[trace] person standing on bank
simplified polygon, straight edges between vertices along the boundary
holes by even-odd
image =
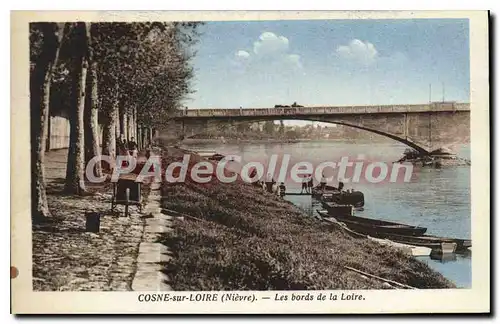
[[[127,149],[128,145],[127,139],[122,135],[122,147],[125,149]]]
[[[271,173],[268,173],[266,181],[266,188],[269,193],[272,193],[273,189],[274,180]]]
[[[279,187],[279,195],[280,197],[284,197],[286,193],[286,187],[284,183],[285,182],[281,182],[280,186]]]
[[[307,185],[307,189],[308,193],[312,193],[313,183],[313,176],[311,175],[309,175]]]
[[[301,193],[300,191],[301,195],[305,189],[306,194],[307,192],[308,176],[306,175],[305,174],[302,180]]]
[[[121,139],[118,139],[116,143],[117,147],[117,153],[118,155],[127,156],[129,155],[127,140],[122,135]]]
[[[128,143],[128,149],[133,157],[136,158],[137,158],[138,152],[138,147],[136,142],[135,141],[134,137],[131,137],[130,141]]]
[[[321,190],[325,190],[326,184],[326,178],[323,172],[321,177],[320,184],[320,188]]]

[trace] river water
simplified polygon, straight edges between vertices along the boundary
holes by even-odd
[[[384,181],[376,184],[361,180],[357,183],[346,183],[346,188],[363,191],[365,199],[364,210],[354,212],[356,216],[380,219],[427,227],[427,234],[470,239],[471,234],[470,177],[470,166],[457,166],[438,169],[413,167],[411,179],[405,183],[402,176],[396,182]],[[260,162],[267,166],[273,154],[277,155],[276,179],[284,155],[290,154],[290,167],[297,162],[310,162],[314,165],[327,161],[338,162],[343,156],[353,160],[364,161],[365,165],[374,162],[387,162],[390,175],[392,162],[398,160],[406,148],[403,144],[393,143],[352,144],[332,141],[308,141],[299,143],[233,144],[191,144],[183,146],[196,151],[215,151],[224,155],[234,154],[242,157],[242,162]],[[465,255],[455,254],[446,259],[436,260],[426,257],[418,257],[460,287],[467,288],[471,287],[471,254]],[[322,209],[320,202],[308,196],[286,196],[287,199],[311,215],[318,209]],[[470,159],[470,145],[454,146],[454,150],[461,157]],[[284,180],[288,191],[300,191],[301,185],[288,176]],[[338,184],[337,173],[327,167],[325,177],[335,176],[330,184],[335,186]],[[235,164],[229,167],[236,169],[242,164]]]

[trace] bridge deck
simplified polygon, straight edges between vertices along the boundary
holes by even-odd
[[[176,118],[223,117],[227,117],[246,116],[250,117],[259,116],[290,116],[315,115],[357,114],[401,113],[416,113],[448,111],[470,111],[470,103],[432,103],[430,104],[408,105],[388,105],[366,106],[330,106],[308,107],[286,107],[272,108],[218,109],[189,109],[182,111],[178,111]]]

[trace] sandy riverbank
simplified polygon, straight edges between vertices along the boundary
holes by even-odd
[[[418,288],[444,288],[455,287],[452,283],[423,263],[393,248],[385,247],[366,239],[352,237],[334,226],[323,223],[308,216],[294,205],[274,195],[264,192],[259,188],[239,181],[234,183],[224,184],[214,181],[204,184],[188,182],[163,185],[163,207],[189,215],[182,220],[175,221],[174,232],[164,236],[163,241],[173,249],[175,256],[165,270],[172,280],[174,290],[230,290],[345,289],[374,289],[385,288],[380,281],[365,278],[345,268],[347,266]],[[183,150],[168,148],[168,155],[163,157],[165,163],[182,160]],[[198,155],[192,154],[191,164],[202,158]]]

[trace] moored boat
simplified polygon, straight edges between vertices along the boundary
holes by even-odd
[[[317,187],[313,188],[312,192],[312,196],[323,201],[330,202],[334,202],[340,205],[351,205],[356,208],[364,207],[364,194],[359,191],[350,191],[352,192],[344,191],[339,191],[336,187],[327,186],[323,189]]]
[[[393,222],[360,217],[358,216],[335,216],[331,215],[327,212],[325,212],[323,217],[334,217],[338,221],[344,223],[349,228],[356,232],[376,237],[381,234],[395,234],[409,236],[419,236],[424,234],[427,230],[427,228],[423,227],[404,224]],[[324,204],[328,207],[328,202]]]
[[[395,242],[385,239],[381,239],[368,236],[368,240],[369,239],[378,243],[382,245],[387,245],[401,250],[407,254],[414,256],[430,256],[432,253],[432,248],[411,245]]]
[[[341,222],[346,223],[347,226],[355,231],[363,233],[370,235],[378,233],[392,233],[404,235],[416,236],[424,234],[426,232],[427,228],[396,223],[386,224],[376,224],[356,221],[336,218]]]
[[[340,205],[335,203],[323,202],[322,201],[323,206],[327,211],[330,216],[335,217],[349,217],[353,216],[353,206],[351,205]]]
[[[225,158],[225,156],[221,154],[217,153],[214,154],[208,157],[209,161],[210,160],[220,161]]]
[[[408,242],[414,245],[425,246],[434,244],[439,243],[456,243],[456,247],[455,252],[464,252],[468,250],[472,245],[471,239],[463,239],[447,237],[442,237],[429,235],[415,236],[409,236],[399,235],[387,233],[380,233],[377,237],[387,239],[397,242]]]
[[[454,253],[456,250],[457,244],[454,242],[411,242],[411,240],[405,241],[390,239],[386,239],[393,242],[401,244],[408,245],[424,247],[429,248],[436,254],[445,254]]]

